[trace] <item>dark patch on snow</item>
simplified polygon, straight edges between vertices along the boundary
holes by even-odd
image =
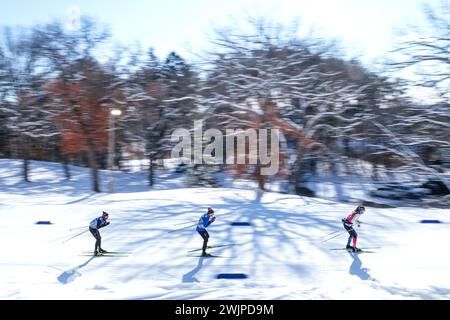
[[[37,221],[36,224],[41,225],[49,225],[54,224],[50,222],[52,221]]]
[[[439,223],[443,223],[439,220],[421,220],[420,223],[436,223],[434,224]]]
[[[247,275],[240,273],[222,273],[217,275],[217,279],[244,279],[248,278]]]
[[[251,226],[251,223],[247,222],[232,222],[231,225],[234,226]]]

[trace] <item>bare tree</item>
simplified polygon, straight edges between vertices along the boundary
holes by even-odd
[[[425,6],[424,11],[428,25],[414,28],[403,38],[403,42],[399,43],[398,48],[394,51],[393,60],[390,64],[394,72],[406,69],[416,75],[417,79],[415,85],[431,88],[436,91],[445,102],[449,103],[450,80],[450,7],[447,1],[443,1],[437,7]]]
[[[2,111],[6,117],[6,124],[11,134],[10,145],[18,151],[14,154],[23,159],[23,177],[25,181],[29,182],[29,160],[32,155],[33,147],[47,139],[58,134],[50,120],[54,114],[43,106],[49,97],[43,87],[45,76],[48,71],[42,64],[40,52],[33,47],[38,39],[28,30],[22,29],[15,33],[7,27],[4,32],[1,57],[2,63],[2,79],[0,87]]]
[[[92,173],[93,188],[94,192],[100,192],[98,172],[99,162],[99,155],[107,149],[108,120],[110,108],[113,102],[111,98],[121,81],[107,71],[96,59],[94,52],[109,36],[108,32],[100,29],[92,19],[83,16],[79,29],[69,31],[64,29],[60,23],[54,23],[41,27],[35,28],[34,32],[40,40],[36,47],[46,59],[52,71],[51,76],[47,80],[46,90],[52,95],[51,107],[57,115],[53,118],[57,124],[62,136],[61,147],[65,155],[85,153]]]
[[[319,125],[324,126],[320,120],[329,117],[340,117],[349,101],[356,99],[361,95],[357,86],[338,77],[340,72],[332,71],[325,67],[325,61],[318,52],[313,52],[312,47],[319,48],[316,44],[306,42],[298,38],[296,30],[272,25],[264,21],[251,21],[254,32],[250,33],[231,29],[218,32],[217,38],[213,40],[217,50],[211,54],[212,60],[205,63],[207,76],[202,92],[201,104],[209,107],[203,116],[222,128],[232,127],[251,128],[279,128],[284,136],[292,136],[297,142],[296,151],[297,165],[294,173],[297,193],[301,193],[301,160],[306,152],[319,152],[324,149],[315,136]],[[260,188],[264,188],[265,178],[257,176]],[[313,111],[314,116],[308,118],[309,109]],[[285,147],[284,153],[288,153]]]
[[[190,66],[179,56],[175,52],[170,53],[165,61],[161,62],[154,54],[151,48],[146,57],[142,63],[137,63],[130,69],[133,69],[122,89],[124,98],[121,102],[128,109],[121,121],[124,126],[124,133],[128,141],[138,145],[148,157],[149,163],[149,172],[148,177],[150,186],[154,185],[154,169],[156,161],[164,158],[171,148],[170,134],[175,128],[189,126],[196,112],[195,95],[197,76]]]
[[[163,135],[160,119],[162,101],[165,96],[165,88],[161,79],[161,68],[159,60],[154,54],[151,48],[143,61],[139,61],[139,53],[132,53],[133,57],[128,66],[129,72],[124,83],[121,87],[121,98],[115,97],[114,101],[123,107],[124,115],[120,118],[119,125],[123,130],[123,138],[126,145],[125,149],[127,153],[133,154],[141,158],[146,155],[149,161],[149,169],[148,180],[151,187],[154,183],[154,161],[159,157],[161,149],[161,138]]]
[[[434,163],[437,163],[442,153],[448,152],[450,146],[448,142],[450,137],[450,95],[450,7],[447,2],[442,1],[440,5],[435,7],[427,6],[423,9],[428,25],[412,28],[392,54],[392,61],[388,63],[391,72],[397,75],[400,71],[409,73],[410,77],[406,80],[410,92],[418,91],[422,88],[428,89],[424,98],[427,102],[410,101],[405,105],[392,114],[393,123],[383,128],[379,127],[398,147],[399,153],[405,163],[404,170],[421,173],[438,179],[449,186],[449,182],[445,180]]]

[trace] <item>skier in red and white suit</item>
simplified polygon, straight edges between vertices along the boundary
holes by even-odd
[[[342,219],[342,221],[344,228],[348,231],[349,235],[348,241],[346,247],[347,250],[350,250],[354,252],[359,251],[361,250],[356,247],[357,239],[357,234],[353,227],[356,222],[359,228],[361,223],[359,220],[360,216],[365,213],[365,207],[360,205],[353,211],[344,219]],[[350,245],[352,238],[353,240],[353,246]]]

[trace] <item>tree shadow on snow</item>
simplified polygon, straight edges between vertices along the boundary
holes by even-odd
[[[314,229],[318,226],[333,228],[332,222],[319,215],[307,212],[307,205],[295,209],[287,216],[280,199],[274,202],[264,198],[265,192],[256,192],[253,199],[248,199],[246,195],[242,195],[231,198],[224,195],[220,197],[225,204],[217,204],[215,208],[218,215],[218,223],[210,232],[210,242],[229,243],[240,243],[238,245],[222,248],[217,252],[226,251],[231,257],[238,257],[244,252],[251,257],[253,263],[244,267],[243,271],[247,274],[265,276],[259,272],[258,267],[269,262],[281,266],[300,279],[309,275],[308,269],[301,262],[287,261],[287,256],[294,257],[301,257],[306,250],[316,245],[308,234],[309,228]],[[224,259],[223,268],[236,269],[236,259]],[[231,222],[249,222],[252,226],[232,226]],[[285,252],[285,254],[274,254],[273,250],[268,250],[268,247],[278,246],[280,252]],[[297,196],[286,197],[287,201]]]
[[[135,203],[139,201],[147,201],[153,205],[120,208],[120,222],[111,226],[110,233],[105,234],[105,243],[114,237],[116,250],[131,250],[144,253],[149,257],[147,261],[116,276],[127,282],[144,277],[154,278],[156,273],[163,279],[174,275],[185,284],[199,282],[198,275],[203,266],[203,259],[191,260],[180,268],[172,263],[171,256],[179,257],[183,250],[189,250],[188,244],[201,248],[202,240],[195,230],[195,224],[208,206],[214,207],[218,218],[208,231],[211,235],[208,246],[225,245],[212,249],[212,254],[223,255],[224,259],[207,262],[221,270],[233,270],[261,279],[270,277],[271,268],[294,279],[301,280],[315,275],[310,265],[320,267],[319,263],[307,260],[309,251],[326,249],[320,236],[341,227],[341,218],[347,214],[348,207],[336,207],[336,203],[318,199],[293,196],[274,197],[263,192],[257,193],[229,191],[220,191],[219,195],[212,189],[196,189],[194,198],[182,201],[157,193],[149,198],[127,199]],[[356,254],[350,267],[349,273],[363,280],[373,280]],[[249,222],[250,226],[233,226],[232,222]],[[250,262],[242,264],[237,258],[244,256]],[[336,215],[322,214],[331,210],[336,211]],[[65,274],[68,280],[70,274]]]

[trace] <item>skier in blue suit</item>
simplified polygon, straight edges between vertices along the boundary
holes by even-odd
[[[214,210],[212,208],[208,208],[208,209],[207,213],[202,215],[199,220],[196,230],[204,240],[202,250],[202,256],[206,257],[207,256],[211,256],[210,254],[206,253],[207,243],[208,243],[209,235],[206,229],[208,226],[216,220],[216,218],[214,214]]]
[[[99,229],[106,226],[110,224],[111,223],[107,221],[109,217],[108,213],[103,211],[102,216],[96,218],[91,221],[89,225],[89,230],[92,234],[96,240],[95,245],[94,255],[97,256],[107,252],[107,251],[101,248],[101,238],[100,234]]]

